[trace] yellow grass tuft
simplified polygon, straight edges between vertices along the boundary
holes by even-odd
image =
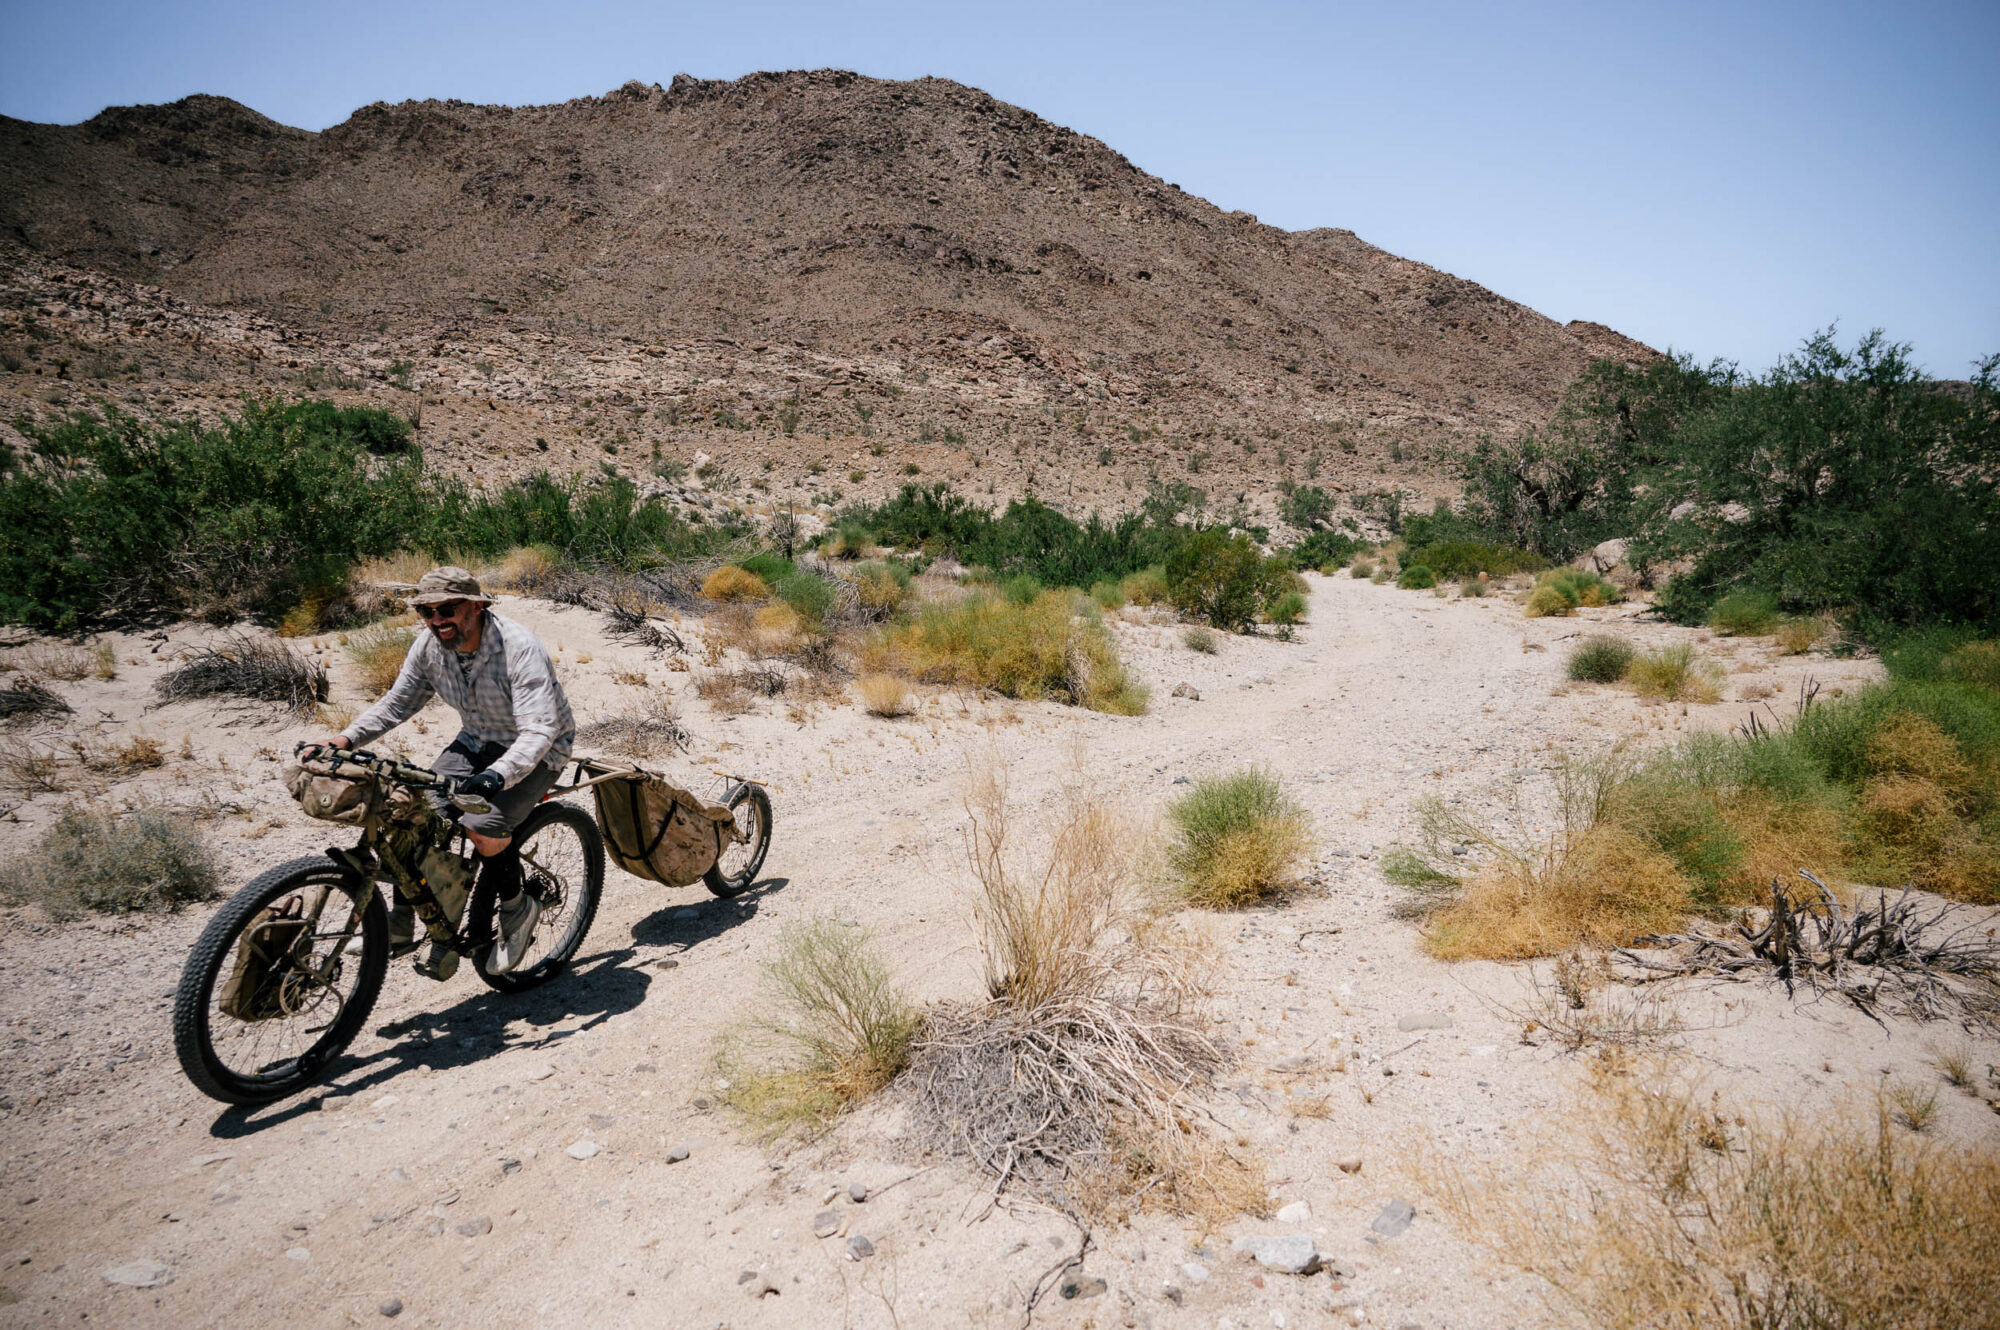
[[[1653,651],[1643,651],[1634,656],[1626,672],[1626,679],[1640,696],[1707,704],[1719,701],[1724,675],[1714,661],[1700,655],[1692,644],[1680,643]]]
[[[903,673],[925,682],[986,688],[1007,696],[1029,700],[1052,699],[1111,714],[1142,715],[1148,702],[1146,689],[1131,680],[1103,623],[1075,614],[1076,596],[1064,591],[1043,591],[1027,604],[982,593],[926,606],[913,622],[879,631],[863,652],[863,666],[870,671]]]
[[[1670,930],[1690,909],[1689,883],[1670,858],[1620,827],[1599,823],[1575,838],[1552,841],[1539,855],[1506,858],[1477,873],[1458,900],[1432,914],[1425,936],[1427,948],[1443,959],[1526,959],[1582,946],[1626,945],[1641,933]]]
[[[349,636],[344,648],[357,667],[357,682],[371,699],[378,698],[394,683],[416,636],[416,629],[383,622]]]
[[[1190,791],[1166,808],[1172,832],[1166,851],[1169,891],[1185,901],[1210,908],[1227,909],[1257,903],[1296,887],[1302,863],[1311,843],[1308,818],[1296,802],[1284,794],[1276,778],[1262,772],[1247,770],[1198,780]]]
[[[736,565],[730,564],[719,567],[704,580],[700,593],[703,598],[718,601],[760,601],[770,599],[770,589],[762,578]]]
[[[1770,1330],[1775,1327],[1841,1327],[1845,1330],[1950,1330],[1991,1323],[2000,1288],[2000,1157],[1988,1143],[1935,1145],[1895,1122],[1929,1122],[1922,1099],[1767,1120],[1735,1110],[1682,1084],[1630,1076],[1605,1078],[1598,1091],[1523,1168],[1513,1162],[1459,1168],[1431,1154],[1418,1167],[1427,1192],[1451,1225],[1547,1283],[1558,1323],[1604,1330]]]
[[[897,676],[880,673],[870,673],[861,675],[856,684],[862,707],[869,714],[884,718],[891,718],[905,715],[911,710],[909,685]]]

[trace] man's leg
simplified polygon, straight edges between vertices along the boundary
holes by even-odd
[[[559,773],[546,766],[540,766],[494,798],[488,814],[462,814],[460,821],[478,856],[481,886],[492,889],[499,934],[487,956],[487,971],[502,974],[515,968],[526,951],[539,916],[540,903],[524,889],[521,861],[512,835],[554,783]],[[496,760],[502,750],[496,749],[489,758]]]

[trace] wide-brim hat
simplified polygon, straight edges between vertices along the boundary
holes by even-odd
[[[459,600],[493,603],[494,598],[483,592],[477,579],[469,570],[455,566],[441,566],[426,573],[419,579],[415,593],[408,599],[411,605],[427,605]]]

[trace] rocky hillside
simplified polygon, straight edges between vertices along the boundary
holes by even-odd
[[[436,101],[370,106],[321,134],[286,128],[223,98],[111,110],[72,128],[0,119],[0,233],[10,274],[0,339],[13,389],[48,396],[50,337],[110,340],[96,358],[125,366],[127,334],[189,318],[269,329],[260,355],[202,353],[200,397],[302,381],[424,402],[426,442],[474,446],[506,472],[538,464],[603,463],[646,475],[653,459],[711,466],[706,482],[763,485],[743,499],[827,501],[937,477],[1001,498],[1028,488],[1076,506],[1128,504],[1150,477],[1185,481],[1263,515],[1287,478],[1355,490],[1399,484],[1434,493],[1444,448],[1546,419],[1566,383],[1594,357],[1653,354],[1601,325],[1556,322],[1478,286],[1328,229],[1289,233],[1218,208],[1142,171],[1106,145],[950,81],[890,82],[819,71],[641,85],[555,106],[509,108]],[[178,381],[172,366],[139,356],[137,377]],[[478,410],[479,434],[443,423]]]

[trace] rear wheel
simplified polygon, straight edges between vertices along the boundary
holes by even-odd
[[[772,810],[768,794],[762,785],[744,783],[731,795],[728,804],[743,839],[723,846],[716,863],[704,874],[703,882],[715,896],[727,898],[741,894],[753,885],[768,853],[772,826]]]
[[[599,830],[589,813],[563,801],[539,804],[515,832],[525,887],[541,903],[541,912],[525,955],[508,973],[490,973],[478,966],[482,980],[499,992],[518,992],[547,982],[565,969],[587,934],[598,906],[604,878],[604,850]],[[491,901],[475,901],[475,906],[492,911]]]
[[[324,856],[310,856],[268,869],[223,905],[199,937],[185,965],[176,996],[173,1024],[177,1057],[195,1087],[223,1102],[242,1105],[266,1103],[303,1089],[356,1036],[378,997],[387,965],[387,914],[373,884],[360,881]]]

